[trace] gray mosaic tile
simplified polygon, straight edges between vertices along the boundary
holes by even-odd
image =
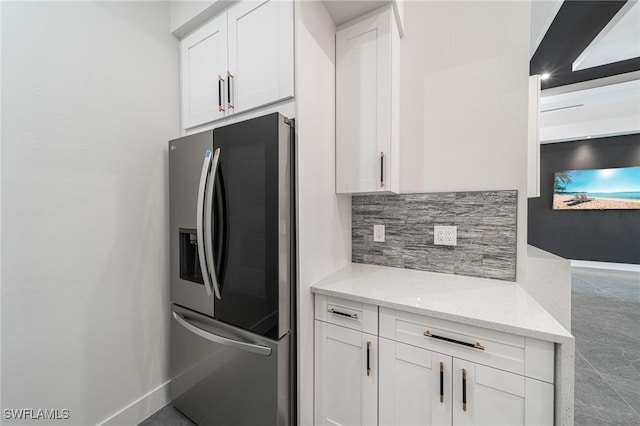
[[[480,192],[466,192],[352,196],[352,262],[357,263],[367,263],[380,265],[514,281],[516,277],[516,249],[517,191],[484,191]],[[458,245],[454,247],[438,246],[433,245],[433,229],[434,225],[454,225],[458,227]],[[385,224],[385,243],[373,242],[373,224]]]

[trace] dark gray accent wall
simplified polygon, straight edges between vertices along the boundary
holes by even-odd
[[[528,203],[528,243],[539,248],[569,259],[623,263],[640,264],[640,210],[598,210],[566,211],[552,210],[554,172],[558,171],[636,166],[640,165],[640,134],[541,145],[541,197],[530,199]]]
[[[480,192],[470,192],[356,196],[352,197],[352,262],[364,263],[436,272],[515,281],[516,273],[517,191],[484,191]],[[457,247],[434,245],[434,225],[457,225]],[[373,241],[373,225],[385,225],[385,243]]]

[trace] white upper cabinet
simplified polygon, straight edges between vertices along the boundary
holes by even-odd
[[[356,193],[399,192],[399,155],[398,150],[399,128],[398,120],[399,104],[399,35],[390,6],[371,16],[360,18],[347,24],[336,33],[336,193]]]
[[[259,2],[243,1],[237,3],[199,28],[181,41],[181,80],[183,128],[188,129],[241,112],[249,110],[293,96],[294,92],[293,81],[293,1],[268,0]]]
[[[189,128],[213,120],[224,117],[223,102],[223,72],[227,67],[227,17],[223,15],[215,18],[181,41],[182,112],[183,128]]]
[[[293,73],[293,3],[289,1],[268,0],[260,2],[242,2],[228,12],[229,38],[229,69],[234,78],[230,78],[232,93],[232,106],[236,112],[250,109],[289,97],[294,96]]]

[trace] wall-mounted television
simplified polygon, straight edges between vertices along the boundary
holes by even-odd
[[[630,167],[561,171],[555,173],[554,183],[553,210],[579,210],[640,209],[640,166]]]

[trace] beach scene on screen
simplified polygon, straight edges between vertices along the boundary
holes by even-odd
[[[640,166],[618,168],[560,171],[555,173],[554,186],[553,209],[558,210],[597,210],[620,209],[640,209]]]

